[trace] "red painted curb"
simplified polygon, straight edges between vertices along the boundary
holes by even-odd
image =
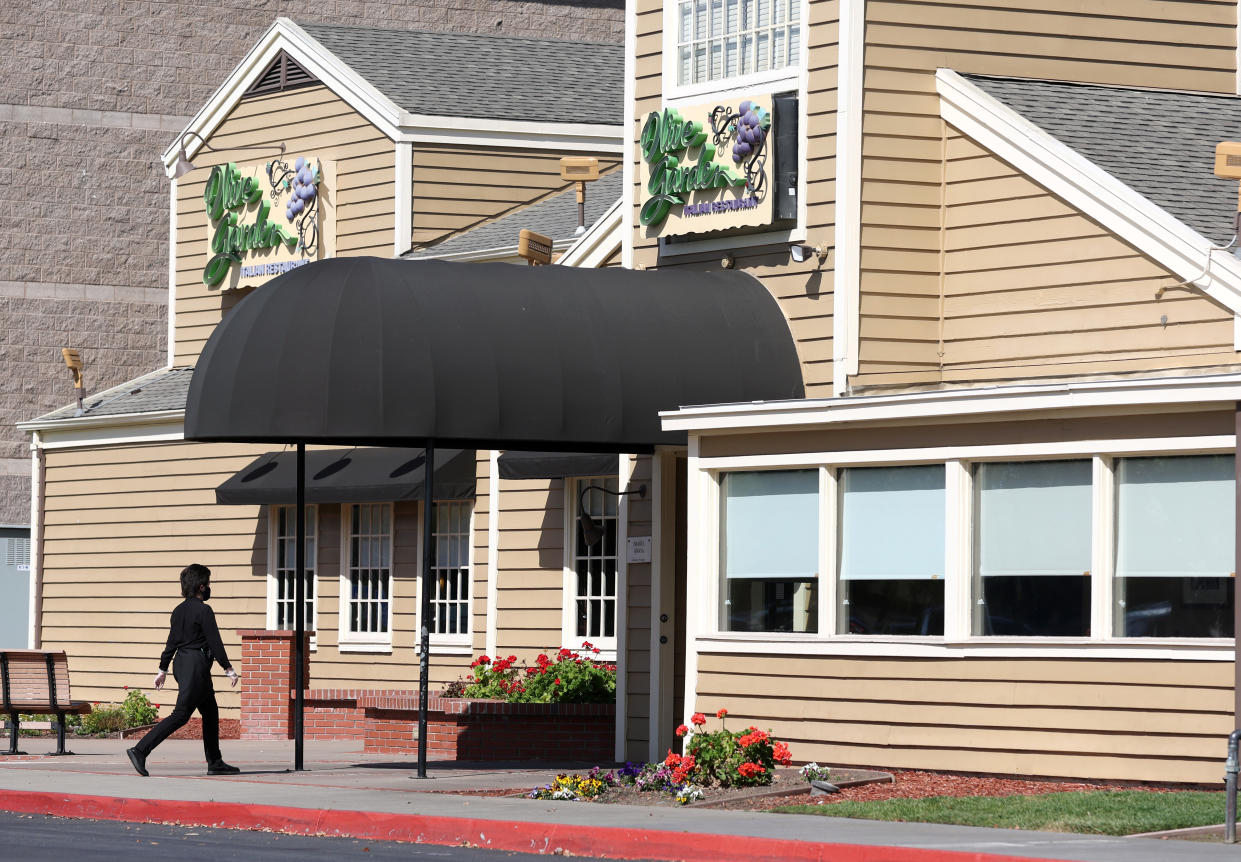
[[[657,859],[681,862],[1055,862],[1036,858],[960,851],[831,843],[639,829],[353,811],[305,809],[268,805],[126,798],[28,791],[0,790],[0,811],[90,819],[161,823],[236,829],[257,829],[293,834],[475,847],[528,853],[597,856],[615,859]]]

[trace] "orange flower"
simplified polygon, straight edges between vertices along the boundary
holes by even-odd
[[[744,778],[751,778],[766,772],[765,768],[757,763],[747,762],[742,764],[738,767],[738,771]]]
[[[696,726],[700,726],[704,725],[706,720],[704,715],[701,713],[694,713],[691,718],[691,723]]]
[[[669,750],[666,758],[664,762],[666,766],[674,768],[680,765],[682,760],[681,756]]]
[[[676,736],[680,737],[684,737],[688,733],[689,729],[686,725],[682,724],[683,725],[678,726],[675,732]]]
[[[778,764],[786,766],[790,764],[792,760],[791,753],[787,745],[782,742],[777,742],[774,746],[774,759]]]

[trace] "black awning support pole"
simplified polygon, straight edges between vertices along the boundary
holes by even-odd
[[[297,446],[296,469],[296,531],[294,604],[295,637],[293,654],[295,666],[294,676],[295,696],[293,723],[295,762],[295,771],[303,771],[303,729],[305,673],[304,637],[305,627],[304,611],[305,595],[305,545],[306,533],[305,510],[305,444],[299,442]]]
[[[427,439],[425,449],[423,503],[423,535],[421,560],[422,576],[418,592],[419,600],[420,640],[418,734],[418,778],[423,779],[427,778],[426,765],[428,708],[429,694],[429,657],[430,647],[429,624],[431,611],[432,567],[432,543],[434,539],[433,503],[434,445],[433,439]]]

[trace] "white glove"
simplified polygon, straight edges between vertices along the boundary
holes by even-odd
[[[236,688],[240,679],[240,675],[231,667],[225,671],[225,675],[230,679],[231,687]]]
[[[155,689],[162,689],[167,675],[163,669],[157,671],[153,684]]]

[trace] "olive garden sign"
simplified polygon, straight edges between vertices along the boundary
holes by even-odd
[[[707,104],[684,109],[670,108],[648,114],[641,133],[641,181],[644,189],[639,217],[647,236],[670,236],[766,225],[772,222],[773,206],[767,164],[772,155],[770,97],[765,100],[747,99],[733,105]]]

